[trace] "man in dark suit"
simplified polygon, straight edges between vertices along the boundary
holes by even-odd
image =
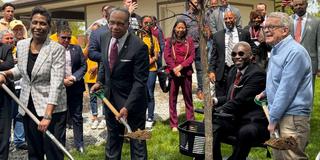
[[[209,78],[211,82],[215,82],[215,90],[217,96],[226,96],[226,80],[227,75],[233,64],[231,57],[231,51],[234,45],[235,44],[240,41],[244,41],[249,42],[251,46],[255,46],[254,45],[251,40],[249,32],[235,27],[236,17],[234,13],[228,10],[225,14],[224,19],[227,29],[222,30],[218,32],[213,35],[213,43],[212,47],[210,60],[209,65]]]
[[[292,5],[292,6],[294,13],[292,16],[293,22],[290,28],[291,34],[297,42],[301,44],[308,52],[311,58],[312,65],[313,79],[313,88],[315,85],[315,80],[316,74],[320,75],[320,63],[319,59],[320,55],[320,19],[306,12],[308,4],[307,0],[293,0]],[[300,19],[300,24],[299,22]]]
[[[12,104],[10,96],[1,88],[0,91],[0,159],[8,159],[9,149],[9,142],[11,127],[11,117],[12,107],[11,109]],[[5,75],[2,71],[4,71],[14,67],[14,63],[12,55],[12,46],[6,44],[0,43],[0,72],[1,75]],[[13,91],[13,84],[8,81],[11,85],[5,84],[8,85]]]
[[[67,98],[68,112],[69,118],[72,122],[73,127],[74,139],[75,146],[78,151],[82,153],[84,152],[83,135],[83,119],[82,115],[83,103],[83,93],[85,89],[84,82],[83,78],[87,68],[85,59],[80,46],[70,44],[72,30],[67,26],[63,26],[57,31],[58,39],[59,43],[66,48],[65,54],[66,56],[66,69],[64,81],[64,85],[66,86]]]
[[[100,35],[102,59],[99,70],[97,83],[91,88],[91,93],[103,87],[105,92],[105,95],[120,113],[117,117],[108,109],[106,109],[106,118],[108,133],[106,147],[106,159],[121,159],[121,153],[123,142],[123,137],[118,136],[124,134],[125,127],[117,121],[121,117],[125,118],[132,129],[134,131],[145,128],[146,114],[146,110],[148,102],[147,91],[147,82],[149,70],[149,62],[147,46],[136,36],[132,33],[128,31],[130,14],[127,10],[117,8],[111,12],[109,23],[110,32]],[[146,141],[142,141],[131,139],[130,141],[131,159],[147,159],[147,152]]]
[[[254,145],[261,143],[268,139],[269,133],[267,129],[268,122],[262,108],[254,103],[254,96],[264,90],[266,77],[264,72],[260,67],[255,64],[251,63],[252,52],[250,46],[247,42],[241,41],[235,45],[232,51],[232,59],[235,65],[229,72],[227,80],[227,96],[214,98],[215,108],[216,113],[213,120],[213,150],[214,160],[220,160],[222,159],[221,155],[220,144],[222,140],[228,136],[234,136],[238,139],[234,146],[232,156],[227,160],[245,160],[250,151],[250,148]],[[218,115],[222,115],[224,113],[234,116],[232,120]]]

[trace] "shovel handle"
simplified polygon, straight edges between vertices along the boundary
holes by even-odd
[[[20,107],[24,110],[27,115],[38,125],[40,122],[34,114],[25,106],[24,105],[14,93],[4,84],[1,85],[1,86],[19,106]],[[66,149],[54,136],[49,130],[46,130],[45,133],[57,146],[58,148],[62,150],[67,157],[71,160],[75,160],[74,159],[72,156]]]
[[[266,102],[262,102],[261,105],[262,103],[262,107],[265,114],[269,122],[270,122],[269,112],[268,108],[266,104]],[[275,130],[274,132],[275,138],[279,138],[280,137],[278,131],[279,130]]]
[[[107,98],[103,97],[102,100],[113,113],[114,115],[118,117],[120,114],[110,102]],[[127,123],[123,117],[120,117],[120,120],[123,125],[127,128],[128,132],[129,133],[133,132],[132,131],[131,128],[128,123]]]

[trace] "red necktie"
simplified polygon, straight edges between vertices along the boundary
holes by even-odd
[[[295,35],[295,40],[300,43],[301,39],[302,25],[302,17],[299,17],[297,21],[295,33],[294,37]]]
[[[116,40],[113,44],[111,48],[109,56],[110,56],[109,59],[109,64],[110,70],[111,72],[118,58],[118,40]]]
[[[234,90],[236,87],[237,85],[238,87],[238,83],[239,84],[242,73],[239,71],[238,71],[236,75],[236,79],[234,80],[234,84],[230,95],[230,99],[233,99],[234,97]]]

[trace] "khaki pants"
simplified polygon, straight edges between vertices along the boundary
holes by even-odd
[[[277,150],[273,149],[273,159],[278,160],[307,160],[308,158],[306,154],[304,152],[306,148],[309,137],[310,129],[310,117],[304,116],[295,116],[289,115],[283,117],[279,124],[279,129],[280,137],[287,137],[292,136],[297,139],[298,147],[298,151],[295,153],[290,150]]]

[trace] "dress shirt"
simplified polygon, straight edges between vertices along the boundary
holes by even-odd
[[[119,54],[128,36],[129,32],[127,31],[125,34],[125,35],[118,39],[118,54]],[[110,63],[110,54],[112,46],[115,42],[117,39],[113,37],[112,37],[109,44],[108,53],[108,60]]]
[[[303,31],[304,33],[304,28],[306,23],[307,17],[307,13],[301,17],[302,19],[301,35],[300,37],[301,37],[302,40]],[[296,31],[296,27],[299,16],[295,14],[294,17],[294,32],[293,33],[297,32]]]

